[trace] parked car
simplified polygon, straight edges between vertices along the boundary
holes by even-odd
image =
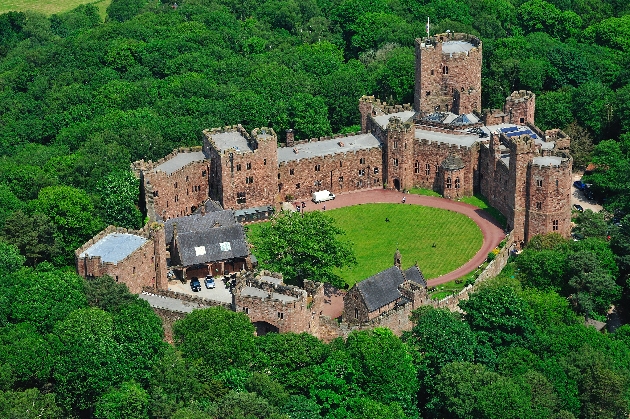
[[[580,180],[573,182],[574,187],[579,190],[583,190],[587,188],[587,187],[586,183],[585,183]]]
[[[576,211],[583,212],[584,210],[582,206],[578,204],[574,204],[573,207]]]
[[[215,287],[215,283],[214,279],[211,275],[207,275],[204,280],[204,284],[207,290],[208,289],[214,289]]]
[[[197,292],[201,291],[201,285],[199,279],[196,277],[192,277],[190,281],[190,285],[191,289],[193,292]]]
[[[574,241],[579,241],[584,239],[584,236],[582,234],[578,233],[572,233],[571,235]]]

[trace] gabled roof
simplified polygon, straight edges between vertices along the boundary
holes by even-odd
[[[367,307],[370,312],[375,310],[401,298],[402,295],[398,287],[406,281],[411,281],[426,287],[426,281],[421,271],[417,266],[413,266],[403,271],[395,265],[370,277],[360,282],[355,285],[362,296]]]
[[[369,311],[373,311],[394,301],[401,297],[401,294],[397,287],[404,282],[404,277],[402,272],[398,267],[395,266],[383,271],[356,284],[356,285],[362,296]]]
[[[183,233],[192,232],[199,232],[218,227],[224,226],[228,226],[237,224],[234,216],[234,212],[230,210],[224,210],[220,211],[216,211],[208,212],[204,215],[198,214],[194,214],[189,216],[173,218],[166,221],[165,224],[165,238],[167,243],[172,242],[174,226],[176,223],[177,227],[178,235]]]
[[[213,227],[200,231],[186,232],[178,233],[176,250],[178,253],[180,262],[183,266],[187,266],[237,258],[243,258],[249,256],[249,249],[245,237],[243,226],[239,224],[234,224],[226,227]]]
[[[413,266],[404,271],[405,280],[406,279],[407,281],[411,281],[423,286],[426,287],[427,285],[426,281],[423,275],[418,266]]]

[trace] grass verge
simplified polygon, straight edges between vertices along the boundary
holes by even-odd
[[[408,193],[413,194],[429,196],[433,196],[440,197],[442,196],[438,193],[432,190],[423,188],[413,188],[408,190]]]
[[[69,11],[83,4],[94,4],[99,10],[101,17],[105,18],[105,10],[112,0],[102,0],[98,1],[90,0],[0,0],[0,14],[12,11],[33,11],[48,15],[56,14]]]
[[[507,222],[505,216],[499,212],[496,208],[490,206],[486,198],[479,194],[473,196],[461,198],[461,202],[464,202],[484,210],[490,215],[505,229]]]

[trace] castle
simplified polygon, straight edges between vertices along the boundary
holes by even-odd
[[[361,132],[297,141],[288,129],[284,143],[279,146],[278,135],[272,128],[258,128],[248,133],[241,125],[204,130],[202,147],[178,150],[156,163],[139,161],[133,167],[141,178],[145,208],[151,220],[163,220],[191,214],[209,197],[229,209],[250,210],[254,213],[287,200],[308,200],[315,191],[328,190],[336,194],[370,188],[384,188],[402,190],[418,187],[432,189],[453,200],[479,192],[507,218],[507,230],[512,230],[517,244],[522,245],[536,234],[556,232],[566,237],[570,234],[570,192],[572,159],[568,153],[570,138],[560,130],[541,131],[534,125],[535,95],[527,91],[515,92],[507,98],[503,109],[481,111],[481,78],[482,42],[472,35],[448,33],[415,40],[416,72],[414,105],[390,106],[370,96],[360,97]]]
[[[111,227],[76,251],[77,271],[84,276],[97,276],[107,273],[128,284],[133,293],[148,288],[159,291],[166,286],[167,266],[182,280],[189,274],[227,273],[254,266],[241,231],[233,225],[232,218],[249,221],[269,218],[282,201],[309,200],[313,191],[328,190],[336,194],[373,188],[404,190],[420,187],[440,192],[445,198],[455,199],[480,193],[505,216],[512,246],[521,247],[535,235],[554,231],[567,238],[570,233],[570,191],[572,179],[572,159],[568,152],[571,139],[559,129],[542,131],[534,125],[535,94],[522,90],[507,96],[503,109],[481,110],[481,81],[482,41],[468,34],[449,33],[415,40],[416,74],[413,105],[391,106],[370,96],[362,96],[358,104],[361,120],[360,132],[330,137],[295,140],[293,130],[287,130],[284,144],[279,145],[278,134],[271,128],[244,129],[241,125],[204,130],[202,146],[179,149],[157,162],[136,161],[132,166],[141,181],[141,204],[152,225],[139,232],[119,231]],[[322,285],[307,282],[304,289],[287,286],[269,276],[248,277],[236,282],[231,309],[249,314],[261,334],[270,331],[308,331],[320,337],[341,335],[336,322],[327,322],[321,314]],[[409,327],[409,313],[420,304],[436,304],[427,297],[426,283],[418,266],[402,271],[397,254],[393,267],[357,284],[346,296],[342,323],[359,327],[381,325],[399,332]],[[205,214],[223,209],[207,207],[217,201],[230,215]],[[187,223],[183,218],[193,215],[205,221]],[[208,231],[194,230],[203,224]],[[170,247],[170,259],[163,249]]]

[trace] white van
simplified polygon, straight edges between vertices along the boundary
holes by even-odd
[[[327,190],[321,190],[323,191],[314,192],[312,195],[312,201],[317,204],[321,202],[323,202],[335,199],[335,195]]]

